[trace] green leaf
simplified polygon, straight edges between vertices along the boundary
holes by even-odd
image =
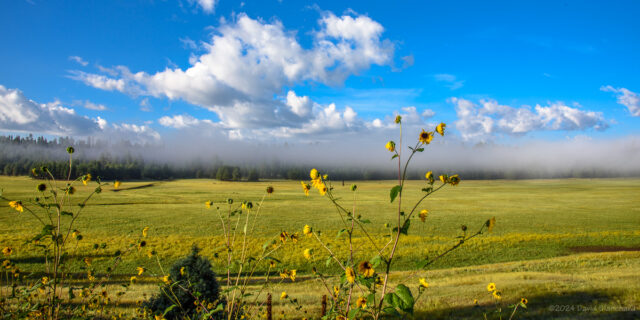
[[[399,185],[395,185],[390,191],[390,202],[393,203],[393,202],[400,192],[402,188],[403,187]]]
[[[333,260],[332,259],[330,255],[325,262],[325,266],[328,267],[331,265]]]
[[[73,213],[71,212],[65,211],[61,211],[61,215],[64,215],[73,217]]]
[[[424,148],[419,148],[414,151],[418,152],[423,152],[424,150]]]
[[[355,309],[351,309],[348,314],[348,319],[354,319],[360,310],[359,308],[353,308]]]
[[[386,314],[390,315],[394,317],[399,317],[400,315],[398,311],[393,307],[390,306],[388,307],[383,308],[383,312]]]
[[[402,310],[406,312],[412,313],[413,311],[414,304],[415,302],[411,292],[405,285],[401,284],[399,284],[396,288],[395,294],[396,294],[398,298],[402,301],[400,308]]]
[[[400,233],[406,235],[408,235],[408,231],[410,226],[410,219],[406,219],[402,227],[401,229],[400,227]],[[399,228],[395,227],[393,228],[393,232],[397,232]]]
[[[396,154],[392,156],[391,160],[392,160],[398,157],[398,154]]]
[[[368,306],[373,306],[375,302],[375,294],[373,293],[369,293],[366,298],[366,302]]]
[[[382,257],[378,255],[377,255],[371,259],[370,262],[374,268],[377,268],[382,262]]]
[[[278,259],[270,256],[266,256],[265,255],[264,260],[272,260],[276,262],[277,263],[278,263],[282,262]]]
[[[364,220],[359,220],[359,222],[363,224],[368,224],[372,222],[368,219],[362,219]]]
[[[176,304],[172,304],[172,305],[165,309],[164,314],[163,312],[163,316],[167,316],[165,315],[176,307],[178,306]]]
[[[337,240],[345,231],[346,233],[347,229],[340,229],[342,230],[338,231],[336,238]]]
[[[394,306],[394,299],[398,299],[396,298],[398,297],[394,298],[395,295],[396,297],[395,293],[391,292],[387,292],[389,293],[386,293],[383,299],[383,303],[390,306]]]

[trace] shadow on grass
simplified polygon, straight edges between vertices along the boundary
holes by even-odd
[[[620,306],[615,303],[618,298],[614,295],[592,291],[575,291],[577,292],[558,293],[528,297],[529,303],[526,309],[519,307],[513,319],[587,319],[591,320],[602,319],[640,319],[640,306]],[[500,319],[500,314],[496,313],[495,305],[487,305],[447,308],[429,311],[417,311],[414,315],[413,319],[484,319],[484,314],[490,319]],[[502,319],[509,319],[513,309],[508,307],[510,303],[502,301]]]
[[[131,190],[142,189],[151,187],[155,186],[155,183],[149,183],[151,184],[146,184],[138,186],[126,188],[122,188],[110,190],[113,192],[118,192],[127,190]]]
[[[640,246],[627,247],[623,246],[575,246],[568,249],[574,253],[599,253],[608,252],[629,251],[640,251]]]
[[[27,257],[22,257],[12,258],[11,261],[18,264],[45,264],[46,260],[44,256],[31,256]],[[76,254],[68,255],[66,259],[78,259],[89,258],[93,259],[98,258],[113,258],[115,254],[111,253],[95,253],[93,254]]]

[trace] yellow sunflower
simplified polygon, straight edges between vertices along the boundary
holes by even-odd
[[[305,225],[303,228],[303,234],[309,237],[311,237],[313,232],[311,227],[309,225]]]
[[[419,136],[419,141],[423,144],[428,144],[432,141],[433,137],[433,133],[431,132],[427,132],[423,129]]]
[[[395,150],[395,142],[391,141],[388,141],[385,146],[385,148],[391,152],[394,152]]]
[[[424,209],[419,213],[419,217],[422,222],[425,222],[426,218],[428,214],[428,210]]]
[[[4,249],[3,247],[2,253],[6,256],[8,256],[12,254],[13,253],[13,249],[10,247],[5,247]]]
[[[445,127],[446,129],[446,124],[444,123],[440,123],[436,128],[436,132],[437,132],[442,136],[444,135]]]
[[[359,297],[356,302],[357,307],[361,309],[365,309],[366,307],[366,298],[362,297]]]
[[[313,252],[313,250],[308,248],[304,250],[303,255],[307,260],[311,260]]]
[[[310,172],[310,178],[313,180],[317,179],[319,176],[319,174],[317,169],[313,168]]]
[[[375,271],[371,263],[367,261],[363,261],[358,264],[358,271],[365,277],[370,277],[374,275]]]
[[[419,281],[420,286],[423,288],[428,288],[429,285],[425,278],[420,278]]]
[[[90,173],[87,174],[83,177],[82,182],[85,186],[91,181],[92,177]]]
[[[354,283],[356,275],[353,269],[354,268],[348,267],[345,270],[345,272],[346,278],[349,283]]]
[[[311,186],[305,183],[306,182],[301,181],[301,184],[305,194],[307,196],[309,195],[310,187]]]
[[[10,201],[9,204],[10,207],[15,209],[17,211],[22,213],[24,210],[24,208],[21,201]]]
[[[489,283],[487,286],[487,290],[490,292],[492,292],[496,290],[496,286],[495,283]]]
[[[449,183],[453,186],[459,184],[460,180],[458,174],[456,174],[449,177]]]

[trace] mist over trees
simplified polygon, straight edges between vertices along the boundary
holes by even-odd
[[[158,180],[200,178],[230,181],[258,181],[262,179],[279,179],[302,180],[308,179],[309,169],[317,166],[329,174],[334,181],[345,180],[372,180],[397,179],[396,173],[391,167],[384,169],[366,166],[332,166],[326,167],[319,164],[293,164],[274,159],[251,163],[238,163],[224,162],[217,157],[212,157],[208,159],[196,158],[186,161],[164,161],[158,158],[150,159],[143,156],[158,150],[159,146],[135,144],[127,141],[121,141],[117,145],[98,140],[77,140],[70,138],[52,138],[8,135],[0,137],[0,174],[10,176],[32,176],[32,169],[46,166],[58,178],[66,178],[69,170],[68,155],[65,150],[67,146],[73,146],[76,151],[73,155],[72,176],[79,176],[87,173],[105,180]],[[599,168],[585,168],[561,171],[529,170],[509,168],[503,169],[481,169],[449,168],[441,166],[433,169],[436,175],[443,173],[449,174],[458,173],[464,179],[513,179],[558,178],[587,178],[640,176],[640,172],[624,172]],[[416,169],[408,172],[409,179],[422,179],[425,172]]]

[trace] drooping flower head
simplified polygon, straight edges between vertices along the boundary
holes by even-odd
[[[365,277],[370,277],[374,275],[375,271],[371,263],[367,261],[363,261],[358,264],[358,271]]]
[[[385,148],[391,152],[394,152],[395,150],[396,145],[394,141],[388,141],[385,146]]]
[[[82,181],[85,186],[91,181],[92,177],[90,173],[86,174],[83,178]]]
[[[348,266],[345,270],[345,275],[348,282],[351,283],[351,284],[355,282],[355,278],[356,276],[354,271],[353,268],[349,267]]]
[[[310,225],[305,225],[303,228],[303,234],[309,237],[311,237],[313,232],[312,227],[308,226]]]
[[[319,174],[317,169],[313,168],[310,172],[310,178],[313,180],[317,179],[319,176]]]
[[[425,178],[431,183],[433,183],[433,179],[434,180],[432,171],[428,171],[425,175]]]
[[[419,217],[422,222],[425,222],[426,218],[428,214],[428,210],[424,209],[419,213]]]
[[[24,211],[24,208],[21,201],[10,201],[9,204],[10,207],[15,209],[17,211],[21,213]]]
[[[444,136],[445,128],[446,128],[446,124],[444,123],[440,123],[436,128],[436,132],[437,132],[442,136]]]
[[[311,188],[311,186],[307,184],[303,181],[300,182],[304,191],[305,195],[305,196],[309,196],[310,186]]]
[[[309,248],[308,248],[304,250],[303,255],[305,259],[310,260],[311,260],[313,252],[313,250]]]

